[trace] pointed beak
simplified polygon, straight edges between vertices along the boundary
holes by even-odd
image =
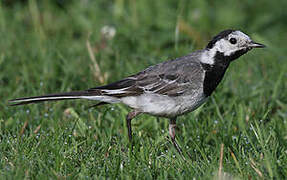
[[[251,48],[265,48],[266,46],[260,43],[259,43],[252,41],[248,43],[248,47]]]

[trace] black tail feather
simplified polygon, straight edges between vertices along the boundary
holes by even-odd
[[[9,100],[9,103],[13,103],[8,105],[12,106],[23,105],[25,104],[36,103],[37,103],[45,101],[51,101],[64,100],[75,99],[79,99],[80,96],[90,96],[92,95],[91,92],[83,91],[74,91],[70,92],[66,92],[62,93],[51,94],[40,96],[36,96],[20,98]]]

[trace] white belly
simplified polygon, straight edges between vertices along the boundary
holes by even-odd
[[[125,104],[141,112],[142,112],[158,116],[169,117],[174,117],[194,110],[197,108],[202,104],[203,104],[206,99],[203,94],[203,93],[196,92],[191,95],[172,97],[150,93],[146,93],[142,95],[138,96],[128,97],[121,98],[121,101]]]

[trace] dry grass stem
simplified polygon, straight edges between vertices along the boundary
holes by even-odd
[[[88,38],[86,42],[86,46],[89,54],[90,59],[92,62],[91,66],[90,66],[93,72],[94,78],[98,81],[103,84],[103,82],[104,84],[107,78],[107,74],[106,73],[102,73],[99,65],[94,54],[94,52],[90,43],[89,38]]]
[[[218,174],[218,178],[221,179],[222,173],[222,169],[223,165],[222,161],[223,161],[224,145],[222,142],[220,150],[220,156],[219,167]]]

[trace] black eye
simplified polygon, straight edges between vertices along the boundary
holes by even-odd
[[[236,44],[237,42],[238,41],[234,38],[230,38],[229,42],[232,44]]]

